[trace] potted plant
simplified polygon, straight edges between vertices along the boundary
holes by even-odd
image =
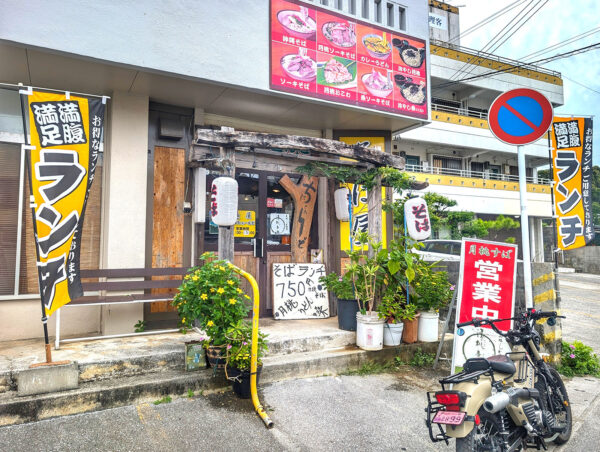
[[[335,273],[319,278],[329,292],[333,293],[337,301],[337,307],[338,325],[340,329],[348,331],[356,331],[356,315],[359,310],[359,306],[354,295],[354,289],[351,277],[347,272],[344,276],[339,276]]]
[[[447,305],[452,296],[452,288],[451,284],[448,280],[446,272],[433,270],[435,264],[427,264],[423,263],[419,268],[418,274],[414,286],[415,294],[413,298],[417,308],[421,313],[418,330],[418,340],[424,342],[436,342],[439,338],[439,309]]]
[[[250,389],[251,365],[252,329],[251,323],[246,321],[239,321],[236,325],[228,329],[226,333],[227,342],[226,349],[226,376],[228,380],[232,381],[232,386],[235,393],[241,398],[250,398],[251,394]],[[262,369],[262,358],[267,350],[267,335],[259,331],[258,333],[257,352],[257,366],[256,383],[258,384],[260,373]]]
[[[347,252],[351,262],[346,268],[348,277],[352,282],[355,296],[359,310],[356,315],[357,321],[357,337],[356,342],[359,347],[366,350],[379,350],[383,348],[383,326],[384,320],[380,318],[374,310],[382,294],[386,279],[385,267],[381,265],[381,261],[386,259],[388,252],[382,249],[382,243],[372,241],[366,232],[358,232],[355,236],[354,243],[361,244],[368,244],[369,253],[360,245],[354,250]]]
[[[240,281],[230,265],[225,260],[216,260],[214,253],[205,253],[199,258],[205,263],[201,266],[192,268],[184,278],[183,282],[174,298],[172,303],[177,309],[180,319],[180,327],[184,332],[196,324],[205,331],[210,338],[206,343],[208,361],[211,365],[223,368],[225,364],[224,349],[227,342],[226,333],[228,329],[238,324],[239,321],[247,317],[248,311],[247,303],[250,298],[240,287]]]
[[[385,320],[383,331],[383,344],[387,346],[399,346],[402,340],[405,322],[414,320],[417,314],[415,305],[410,304],[406,304],[406,300],[403,287],[398,286],[394,295],[390,294],[384,296],[377,309],[379,317]]]

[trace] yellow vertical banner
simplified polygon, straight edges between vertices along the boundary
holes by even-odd
[[[566,118],[554,117],[551,133],[552,147],[553,191],[557,226],[557,239],[558,247],[564,250],[582,247],[593,241],[595,235],[592,217],[591,200],[592,178],[592,118]]]
[[[73,299],[83,295],[79,272],[79,258],[85,207],[90,191],[101,146],[104,123],[105,104],[101,98],[91,99],[71,95],[33,91],[27,95],[30,142],[28,157],[28,166],[31,196],[30,200],[36,244],[37,262],[41,298],[48,316]]]
[[[361,231],[368,232],[368,216],[367,191],[363,186],[354,184],[345,184],[350,193],[352,209],[352,216],[351,223],[346,221],[340,221],[340,250],[345,251],[350,250],[350,236],[355,233]],[[359,144],[366,147],[370,147],[385,152],[385,137],[340,137],[339,140],[349,145],[354,145]],[[387,239],[386,216],[385,210],[382,214],[382,230],[381,234],[383,246],[385,249]],[[369,245],[355,242],[352,243],[355,250],[357,246],[366,251]],[[382,187],[382,199],[385,199],[385,187]]]

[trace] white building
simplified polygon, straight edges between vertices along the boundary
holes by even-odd
[[[459,8],[441,2],[430,0],[430,66],[432,87],[431,98],[431,123],[409,131],[395,133],[393,151],[406,156],[408,168],[419,180],[426,180],[431,184],[428,189],[458,201],[456,209],[471,211],[486,219],[499,215],[520,216],[520,205],[516,146],[507,145],[493,136],[487,125],[487,112],[494,99],[504,91],[519,88],[531,88],[544,94],[555,107],[563,104],[563,83],[559,73],[506,58],[461,47],[456,38],[459,34]],[[548,165],[548,139],[544,137],[535,143],[523,147],[526,156],[528,203],[530,219],[531,254],[533,261],[541,262],[544,258],[543,247],[542,219],[552,217],[552,211],[549,181],[537,178],[537,167]],[[482,74],[490,74],[481,78],[472,78]]]
[[[519,63],[493,56],[475,57],[473,53],[435,41],[456,29],[458,11],[441,3],[422,0],[253,0],[244,2],[175,0],[139,2],[33,0],[13,3],[0,14],[0,128],[0,341],[40,337],[42,332],[30,211],[27,207],[27,181],[21,144],[24,139],[17,85],[109,96],[103,159],[99,165],[85,217],[81,260],[82,268],[95,269],[189,266],[199,251],[214,249],[215,237],[209,222],[196,224],[183,210],[183,201],[193,201],[193,172],[186,166],[195,126],[331,138],[375,139],[386,152],[402,153],[418,179],[428,179],[431,189],[458,200],[459,207],[482,214],[519,214],[515,150],[495,140],[487,129],[485,114],[492,100],[503,90],[525,85],[543,91],[556,106],[562,104],[562,82],[559,75],[536,67],[439,89],[457,70],[474,74]],[[422,46],[427,56],[418,73],[428,96],[420,115],[412,107],[400,112],[279,91],[271,86],[270,28],[277,18],[271,10],[286,2],[284,9],[307,7],[376,29],[384,37],[403,36]],[[257,235],[266,244],[263,257],[256,257],[251,241],[237,237],[235,262],[254,274],[266,294],[269,289],[269,265],[290,260],[289,241],[267,235],[268,202],[260,204],[261,199],[285,197],[277,182],[286,170],[251,157],[239,160],[240,203],[246,211],[256,211]],[[175,326],[175,313],[166,306],[151,303],[63,308],[62,335],[130,333],[138,320],[146,320],[150,327]],[[318,232],[328,216],[333,186],[326,180],[320,180],[311,247],[324,249],[329,268],[337,269],[343,255],[340,223],[332,237]],[[540,247],[539,218],[550,216],[549,185],[537,183],[535,167],[544,163],[547,148],[543,141],[526,148],[530,175],[529,193],[535,245]],[[265,296],[261,314],[272,315],[271,297]],[[427,23],[430,11],[442,18],[431,31]]]

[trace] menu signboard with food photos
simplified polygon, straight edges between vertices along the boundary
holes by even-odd
[[[427,97],[426,49],[424,40],[414,38],[373,25],[297,0],[271,0],[270,17],[270,85],[271,89],[424,119],[428,118]]]

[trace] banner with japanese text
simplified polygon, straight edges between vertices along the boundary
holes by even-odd
[[[463,238],[460,265],[456,323],[467,322],[476,318],[491,319],[508,318],[513,317],[516,281],[517,245]],[[477,328],[471,325],[463,328],[464,334],[460,336],[455,334],[453,361],[453,369],[463,365],[467,358],[486,357],[511,351],[508,343],[488,326]],[[508,331],[512,326],[512,320],[495,324],[502,331]]]
[[[592,215],[592,140],[593,127],[592,118],[564,118],[554,117],[551,136],[552,142],[553,189],[557,227],[557,238],[558,248],[564,250],[577,248],[585,246],[592,242],[595,236]]]
[[[22,94],[26,99],[30,138],[28,164],[33,222],[37,251],[37,262],[41,297],[48,317],[73,299],[83,295],[79,269],[79,260],[84,214],[99,155],[103,134],[105,107],[102,98],[88,98],[71,95],[33,91],[28,94]]]
[[[350,237],[359,232],[368,232],[368,215],[367,190],[361,185],[346,183],[345,186],[349,189],[352,207],[351,224],[347,221],[340,221],[340,248],[343,252],[351,250],[350,241]],[[385,152],[385,137],[340,137],[339,140],[349,145],[354,145],[358,144]],[[386,212],[382,211],[382,232],[381,236],[384,249],[387,240],[386,221]],[[356,247],[361,246],[363,250],[367,250],[369,245],[362,243],[357,243],[355,239],[351,247]],[[385,187],[382,187],[382,199],[385,199]]]

